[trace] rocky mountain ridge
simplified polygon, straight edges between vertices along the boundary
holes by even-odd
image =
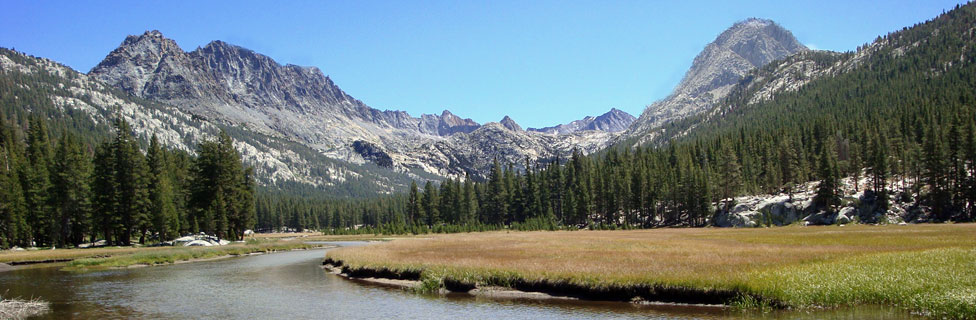
[[[402,173],[417,169],[443,177],[470,175],[484,176],[493,157],[520,165],[524,160],[568,156],[574,149],[599,150],[615,135],[595,130],[565,135],[559,135],[525,131],[508,116],[499,123],[509,131],[504,137],[491,136],[499,133],[490,126],[459,117],[445,110],[441,115],[421,115],[418,119],[402,111],[382,111],[368,106],[343,91],[317,68],[279,64],[269,57],[220,41],[215,41],[189,52],[183,51],[173,40],[166,38],[158,31],[149,31],[139,36],[129,36],[99,64],[89,72],[90,76],[135,96],[176,106],[187,112],[219,123],[242,126],[263,134],[304,144],[331,158],[359,164],[370,162]]]
[[[671,121],[699,114],[711,108],[714,104],[727,96],[732,88],[750,71],[763,66],[770,62],[808,49],[793,37],[792,33],[770,20],[754,18],[739,22],[723,32],[698,55],[683,79],[668,97],[649,105],[622,137],[626,139],[634,139],[638,145],[646,142],[654,137],[651,131]]]
[[[129,95],[70,68],[48,59],[34,57],[8,49],[0,49],[0,81],[14,85],[6,88],[15,102],[1,107],[48,115],[52,121],[74,121],[77,134],[89,137],[102,137],[106,139],[112,135],[112,123],[119,115],[128,122],[138,140],[147,144],[151,135],[156,135],[160,142],[170,148],[194,153],[197,144],[213,137],[223,128],[234,138],[236,147],[241,153],[246,164],[254,167],[259,182],[266,186],[302,185],[328,191],[337,196],[352,196],[368,193],[390,193],[407,185],[416,174],[390,172],[333,160],[319,154],[307,147],[284,139],[268,136],[238,127],[216,124],[173,106],[149,101]],[[36,95],[41,91],[46,95]]]
[[[532,131],[553,134],[565,134],[582,131],[591,130],[595,130],[614,133],[626,130],[637,119],[628,113],[618,109],[613,108],[608,112],[596,117],[588,116],[580,120],[573,121],[569,123],[549,127],[539,128],[529,128],[528,131]]]

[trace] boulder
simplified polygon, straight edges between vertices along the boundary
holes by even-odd
[[[852,218],[855,214],[855,209],[852,207],[844,207],[839,211],[834,219],[834,224],[846,224],[851,222]]]
[[[210,242],[205,240],[194,240],[190,242],[185,244],[184,246],[207,246],[207,247],[215,245]]]
[[[833,224],[836,215],[825,211],[819,211],[808,216],[803,219],[806,225],[826,225]]]

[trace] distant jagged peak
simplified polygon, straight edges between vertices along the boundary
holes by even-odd
[[[507,115],[506,115],[499,123],[505,127],[507,129],[513,131],[523,131],[522,127],[519,125],[512,119]]]
[[[636,119],[636,118],[628,113],[616,108],[611,108],[611,110],[599,116],[587,116],[580,120],[576,120],[569,123],[543,128],[529,128],[528,131],[532,131],[553,134],[567,134],[581,131],[594,130],[608,132],[612,133],[626,130]]]

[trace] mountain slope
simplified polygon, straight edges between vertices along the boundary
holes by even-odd
[[[668,122],[701,113],[726,96],[745,74],[772,61],[808,49],[793,37],[791,33],[771,20],[750,19],[737,23],[722,33],[695,58],[692,66],[670,96],[647,107],[623,137],[634,139],[641,143],[650,138],[649,133],[654,129]]]

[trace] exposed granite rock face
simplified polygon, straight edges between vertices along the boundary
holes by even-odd
[[[426,115],[416,118],[402,111],[383,111],[372,108],[347,94],[317,68],[279,64],[269,57],[220,41],[215,41],[187,53],[157,31],[149,31],[140,36],[130,36],[88,74],[92,77],[136,96],[169,104],[212,122],[243,126],[252,131],[304,145],[330,158],[355,163],[372,162],[395,171],[407,172],[418,169],[441,176],[459,176],[467,173],[482,174],[481,162],[497,156],[521,164],[524,160],[569,153],[572,149],[593,150],[605,145],[613,136],[599,131],[564,137],[523,131],[510,117],[503,118],[504,133],[457,116],[445,110],[441,115]]]
[[[712,105],[728,95],[731,89],[750,71],[773,61],[808,49],[793,37],[792,33],[770,20],[758,19],[749,19],[737,23],[722,33],[695,58],[692,66],[670,96],[647,107],[637,120],[623,136],[636,139],[640,142],[646,141],[648,132],[670,121],[698,114],[708,110]]]
[[[532,131],[553,134],[565,134],[582,131],[593,130],[608,132],[621,132],[627,129],[637,118],[625,112],[615,108],[613,108],[608,112],[596,117],[588,116],[582,119],[571,122],[567,124],[561,124],[556,126],[541,128],[529,128],[528,131]]]

